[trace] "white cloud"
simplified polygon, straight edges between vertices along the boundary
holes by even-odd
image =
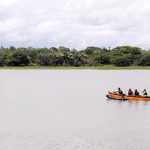
[[[0,16],[1,19],[0,24],[0,35],[1,45],[8,46],[12,45],[19,46],[23,46],[46,47],[64,45],[73,48],[83,48],[90,45],[96,46],[100,46],[112,47],[120,45],[132,45],[144,47],[150,47],[149,37],[150,27],[150,2],[147,0],[92,0],[81,0],[79,1],[73,0],[10,0],[0,0],[0,7],[1,5]]]
[[[4,33],[4,34],[8,32],[11,32],[15,30],[18,30],[19,27],[22,27],[25,22],[22,18],[10,18],[4,21],[0,21],[0,33]]]
[[[16,3],[17,3],[18,0],[0,0],[0,7],[2,5],[3,6],[7,6],[12,5]]]

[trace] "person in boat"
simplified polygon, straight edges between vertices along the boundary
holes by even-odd
[[[148,95],[146,89],[144,89],[142,93],[144,97],[145,96],[146,97]]]
[[[129,88],[128,95],[133,95],[133,91],[130,89]]]
[[[119,88],[118,89],[118,94],[119,94],[123,95],[123,91]]]
[[[135,89],[134,95],[136,96],[140,96],[140,95],[137,89]]]

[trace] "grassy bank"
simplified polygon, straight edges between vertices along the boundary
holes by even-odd
[[[15,69],[21,70],[36,69],[45,69],[50,70],[48,69],[57,70],[62,70],[77,69],[75,70],[80,69],[78,70],[82,69],[86,69],[101,70],[150,70],[150,66],[136,66],[122,67],[118,67],[111,65],[105,65],[103,66],[83,66],[79,67],[67,66],[58,66],[54,67],[46,66],[31,66],[15,67],[7,67],[9,66],[0,67],[0,69],[17,70]]]

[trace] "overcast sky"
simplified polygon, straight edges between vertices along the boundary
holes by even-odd
[[[80,49],[84,48],[88,46],[111,47],[122,45],[127,45],[138,46],[142,48],[150,48],[150,0],[0,0],[0,44],[6,47],[13,45],[17,47],[29,47],[27,46],[40,47],[65,46],[67,47]]]

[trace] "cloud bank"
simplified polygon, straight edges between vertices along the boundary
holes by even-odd
[[[128,45],[139,46],[143,48],[150,48],[150,4],[149,0],[81,0],[80,1],[74,0],[0,0],[0,44],[7,47],[11,45],[18,47],[26,47],[30,46],[37,47],[50,47],[55,46],[57,47],[62,45],[67,47],[80,49],[84,48],[88,46],[110,47],[114,47],[120,45]]]

